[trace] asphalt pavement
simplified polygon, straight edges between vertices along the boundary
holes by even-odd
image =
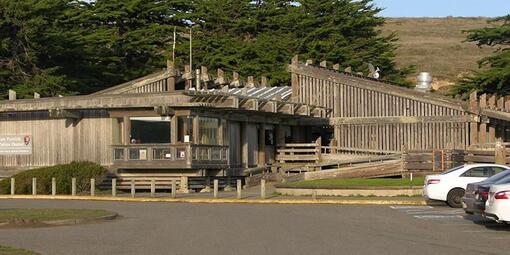
[[[197,204],[154,202],[139,203],[135,202],[32,200],[0,200],[0,209],[11,208],[74,208],[105,209],[118,212],[122,217],[111,222],[57,227],[10,229],[0,229],[0,244],[29,249],[45,254],[257,254],[436,254],[509,254],[507,246],[510,238],[510,227],[470,216],[465,218],[461,210],[434,206],[386,206],[306,205],[243,204]]]

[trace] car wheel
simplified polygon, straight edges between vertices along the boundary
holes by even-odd
[[[455,188],[457,189],[453,189],[448,193],[447,198],[447,203],[450,207],[457,208],[461,208],[462,206],[461,200],[464,195],[465,191],[464,190],[460,188]]]

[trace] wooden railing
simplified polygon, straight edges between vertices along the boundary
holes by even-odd
[[[158,168],[187,168],[206,167],[210,168],[225,167],[228,165],[228,146],[212,145],[178,144],[131,144],[129,145],[113,145],[113,164],[118,167],[139,168],[153,167]]]
[[[321,159],[321,151],[322,153],[321,144],[321,138],[318,138],[315,143],[291,143],[285,144],[277,149],[277,155],[276,160],[280,163],[318,163]]]

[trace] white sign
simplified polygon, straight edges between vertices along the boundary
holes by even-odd
[[[0,135],[0,155],[32,155],[32,135]]]

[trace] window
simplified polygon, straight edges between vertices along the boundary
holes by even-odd
[[[130,144],[160,143],[170,143],[170,134],[171,130],[170,125],[170,117],[130,117],[131,128],[130,139]]]
[[[476,167],[468,170],[461,175],[463,177],[488,177],[491,175],[492,169],[489,167]]]
[[[180,116],[178,117],[177,118],[177,132],[178,136],[177,138],[178,142],[184,142],[188,143],[193,141],[193,117],[189,116]]]
[[[199,132],[200,144],[204,144],[217,145],[218,143],[219,119],[215,118],[203,117],[199,117]]]
[[[499,167],[491,167],[492,169],[491,176],[497,174],[498,174],[506,170],[506,169]]]

